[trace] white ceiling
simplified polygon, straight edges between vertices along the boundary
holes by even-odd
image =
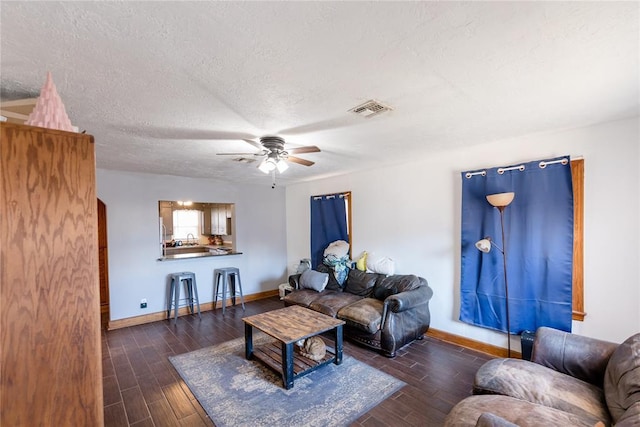
[[[233,162],[233,157],[215,156],[220,152],[255,152],[255,148],[238,138],[253,138],[269,134],[283,135],[289,147],[317,145],[323,152],[299,155],[316,163],[312,168],[294,164],[277,179],[280,185],[420,158],[434,151],[551,130],[575,127],[639,115],[639,2],[131,2],[0,2],[1,23],[0,80],[3,100],[37,96],[49,70],[73,124],[95,136],[99,168],[230,180],[269,185],[271,180],[250,164]],[[373,98],[392,107],[393,111],[370,118],[361,118],[347,110]]]

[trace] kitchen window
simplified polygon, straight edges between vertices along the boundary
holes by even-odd
[[[179,209],[173,211],[173,238],[176,240],[186,240],[187,236],[197,241],[200,234],[201,224],[200,226],[201,216],[201,211],[195,210],[189,210]]]

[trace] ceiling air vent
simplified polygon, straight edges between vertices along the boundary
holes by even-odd
[[[357,114],[364,117],[368,118],[381,113],[392,110],[393,109],[375,100],[370,100],[350,110],[349,111]]]

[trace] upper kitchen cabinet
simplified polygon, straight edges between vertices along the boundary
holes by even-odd
[[[213,234],[212,231],[212,221],[211,206],[208,204],[203,204],[202,210],[201,221],[201,234],[209,236]]]
[[[233,204],[214,204],[211,209],[211,235],[232,235],[231,225],[232,221]]]

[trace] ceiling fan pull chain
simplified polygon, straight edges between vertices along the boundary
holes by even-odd
[[[271,188],[274,189],[275,189],[276,185],[276,175],[275,168],[272,172],[272,184]]]

